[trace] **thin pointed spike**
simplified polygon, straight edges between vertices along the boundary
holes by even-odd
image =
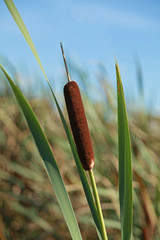
[[[60,42],[61,49],[64,62],[65,67],[68,80],[68,82],[71,82],[71,80],[68,69],[67,64],[65,57],[62,43]]]

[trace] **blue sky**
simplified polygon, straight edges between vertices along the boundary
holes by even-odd
[[[159,92],[160,86],[160,16],[160,0],[137,0],[131,1],[123,0],[83,0],[79,1],[75,0],[61,0],[57,1],[51,0],[30,0],[26,1],[16,0],[14,2],[22,17],[27,27],[38,52],[47,74],[50,78],[54,79],[54,84],[61,84],[58,77],[62,77],[63,65],[59,42],[62,41],[64,46],[67,57],[80,64],[90,72],[91,76],[97,72],[97,63],[102,62],[106,68],[109,76],[114,85],[116,84],[115,75],[115,62],[114,55],[118,59],[125,91],[127,95],[136,94],[136,78],[135,57],[139,58],[142,68],[146,102],[148,105],[154,103],[155,108],[160,112],[160,96]],[[8,58],[17,68],[26,67],[31,72],[40,72],[37,64],[32,54],[5,5],[4,1],[0,1],[0,54]]]

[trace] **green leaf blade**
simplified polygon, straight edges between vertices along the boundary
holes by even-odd
[[[12,16],[20,30],[27,43],[36,59],[45,77],[48,83],[48,79],[45,72],[40,59],[36,49],[29,33],[19,13],[13,1],[14,0],[4,0],[5,3]]]
[[[125,101],[122,83],[119,70],[118,64],[116,63],[117,88],[117,105],[118,105],[117,109],[118,119],[118,138],[119,160],[119,196],[120,204],[121,226],[121,231],[122,239],[125,240],[130,240],[132,237],[132,225],[133,213],[132,180],[132,172],[131,151],[130,136],[129,131]]]
[[[34,139],[38,149],[41,156],[48,175],[56,195],[58,201],[62,211],[68,227],[71,235],[73,239],[83,240],[82,239],[81,234],[78,226],[72,206],[65,188],[65,186],[60,173],[56,162],[54,158],[53,154],[46,137],[41,127],[39,122],[32,109],[28,102],[23,95],[19,89],[14,83],[2,66],[0,64],[0,67],[5,75],[12,89],[21,108],[23,112]]]
[[[60,117],[66,133],[75,160],[78,171],[83,187],[89,206],[95,223],[99,237],[100,240],[101,238],[101,227],[99,219],[93,197],[89,185],[87,178],[81,164],[72,136],[65,120],[62,112],[60,108],[52,88],[46,75],[43,67],[36,49],[27,29],[15,5],[14,4],[13,0],[4,0],[4,1],[12,16],[26,41],[38,63],[47,81],[51,91],[59,113]]]

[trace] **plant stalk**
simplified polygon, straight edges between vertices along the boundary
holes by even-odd
[[[108,239],[105,226],[104,221],[104,220],[101,207],[100,202],[100,201],[97,188],[94,175],[92,168],[89,172],[90,179],[92,188],[95,201],[95,203],[97,208],[98,216],[99,214],[99,219],[101,224],[102,230],[102,239],[104,240],[108,240]]]

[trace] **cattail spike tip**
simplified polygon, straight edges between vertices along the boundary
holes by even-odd
[[[61,49],[64,62],[65,67],[68,80],[68,82],[71,82],[71,80],[68,69],[67,64],[64,53],[62,42],[60,42]]]

